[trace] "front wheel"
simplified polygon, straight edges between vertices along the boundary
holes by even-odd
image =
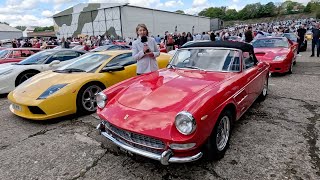
[[[226,151],[229,146],[230,137],[231,133],[231,124],[234,116],[232,115],[231,111],[227,110],[222,113],[217,121],[213,131],[207,142],[204,147],[204,157],[205,159],[210,161],[215,160],[219,160],[223,158]]]
[[[88,84],[84,86],[83,86],[78,93],[77,98],[77,113],[80,114],[87,114],[95,112],[97,110],[96,95],[100,92],[101,92],[103,88],[102,89],[101,85],[93,84]]]

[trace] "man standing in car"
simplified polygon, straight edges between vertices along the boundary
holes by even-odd
[[[298,56],[302,56],[298,53],[301,51],[302,44],[303,44],[305,40],[305,37],[306,31],[304,23],[297,31],[298,35],[298,45],[299,43],[298,47],[298,51],[297,52]]]
[[[252,31],[252,27],[250,26],[249,26],[247,31],[245,33],[245,42],[249,43],[253,40],[254,36]]]

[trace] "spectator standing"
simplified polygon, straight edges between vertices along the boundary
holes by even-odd
[[[319,57],[320,53],[320,38],[319,40],[320,36],[320,23],[316,25],[315,28],[312,29],[313,36],[312,45],[312,53],[311,57],[314,57],[315,53],[315,47],[317,47],[317,57]]]
[[[138,38],[132,44],[132,55],[135,60],[137,60],[137,75],[139,75],[155,71],[159,69],[158,66],[156,59],[160,54],[156,41],[152,38],[148,37],[149,35],[148,30],[145,24],[140,24],[136,27],[136,31]]]
[[[202,36],[202,40],[210,40],[210,37],[208,33],[204,32],[202,33],[203,35]]]
[[[210,36],[210,40],[213,41],[215,41],[216,36],[214,32],[211,32]]]
[[[195,41],[199,41],[203,38],[202,37],[199,32],[195,37]]]
[[[301,51],[302,44],[303,44],[305,40],[305,36],[306,32],[305,25],[303,25],[297,30],[298,40],[298,50],[297,52],[298,56],[302,56],[298,53]]]
[[[166,48],[167,52],[168,52],[174,49],[174,38],[172,34],[168,33],[167,32],[165,43],[166,41],[165,45],[166,43]]]
[[[193,37],[190,32],[188,32],[186,37],[187,41],[187,42],[192,41],[193,41]]]
[[[18,47],[17,44],[16,39],[13,39],[12,42],[12,48],[17,48]]]
[[[155,36],[155,40],[158,45],[161,43],[161,39],[159,34],[156,38]]]
[[[86,42],[83,43],[84,49],[85,51],[89,51],[89,47]]]
[[[249,43],[253,40],[254,36],[252,31],[252,27],[250,25],[245,33],[245,42]]]
[[[180,47],[184,45],[187,41],[186,33],[184,32],[183,32],[180,39]]]

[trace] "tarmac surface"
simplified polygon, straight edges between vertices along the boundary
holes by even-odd
[[[214,162],[199,161],[186,164],[172,164],[168,166],[162,166],[159,162],[136,156],[127,155],[106,139],[99,135],[94,128],[100,122],[94,114],[89,116],[74,118],[63,118],[58,120],[43,122],[25,120],[14,115],[8,110],[9,103],[5,96],[0,97],[0,180],[35,179],[78,179],[82,180],[103,179],[150,179],[154,180],[163,179],[292,179],[296,180],[305,179],[320,179],[320,142],[319,138],[320,124],[320,58],[310,58],[310,52],[304,52],[301,57],[297,57],[297,65],[293,67],[293,75],[284,75],[272,76],[269,81],[269,94],[266,100],[260,103],[255,103],[235,125],[231,139],[230,146],[222,160]]]

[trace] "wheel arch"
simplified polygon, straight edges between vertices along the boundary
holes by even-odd
[[[37,74],[42,72],[36,69],[27,69],[22,71],[16,76],[15,83],[15,87],[19,86],[18,85],[18,81],[17,83],[19,77],[23,74],[27,72],[37,72]]]

